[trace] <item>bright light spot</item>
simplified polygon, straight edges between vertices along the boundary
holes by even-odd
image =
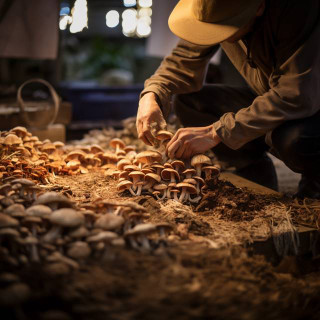
[[[139,6],[143,8],[147,8],[152,6],[152,0],[138,0],[138,2]]]
[[[150,8],[142,8],[138,10],[138,16],[140,17],[147,16],[151,17],[152,15],[152,9]]]
[[[137,17],[137,11],[134,9],[127,9],[123,11],[122,15],[122,19],[125,20],[135,20]]]
[[[147,25],[151,25],[151,18],[149,16],[145,16],[143,17],[142,17],[138,19],[138,24],[139,22],[143,23],[142,22]]]
[[[76,0],[74,4],[74,6],[71,12],[72,12],[72,16],[73,20],[71,25],[70,28],[70,32],[72,33],[81,32],[84,28],[88,26],[88,16],[87,1],[85,0]]]
[[[137,26],[137,11],[133,9],[126,9],[122,14],[122,25],[123,33],[128,36],[134,33]]]
[[[131,7],[136,5],[136,0],[123,0],[124,6],[127,7]]]
[[[147,24],[139,19],[137,25],[137,27],[136,32],[139,37],[146,37],[150,35],[151,33],[151,29],[150,25]]]
[[[109,28],[113,28],[117,26],[119,23],[120,16],[118,12],[119,11],[114,10],[110,10],[106,15],[106,24]]]
[[[60,16],[69,15],[70,11],[70,8],[68,7],[62,7],[60,11]]]
[[[62,30],[66,30],[67,26],[67,25],[72,23],[72,17],[67,15],[65,15],[61,17],[59,21],[59,29]]]

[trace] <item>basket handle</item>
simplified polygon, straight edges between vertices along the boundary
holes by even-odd
[[[53,109],[54,107],[53,114],[51,120],[44,124],[41,124],[41,126],[45,127],[49,125],[53,124],[58,114],[59,109],[60,105],[60,98],[55,90],[51,84],[45,80],[38,78],[34,78],[36,79],[31,79],[24,82],[18,89],[17,93],[17,97],[18,105],[20,109],[22,118],[28,127],[40,127],[39,123],[32,123],[25,109],[26,105],[22,97],[22,89],[27,85],[31,83],[36,82],[40,83],[46,86],[49,90],[53,100]]]

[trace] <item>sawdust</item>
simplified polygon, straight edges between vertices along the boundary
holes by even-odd
[[[49,276],[39,265],[13,270],[31,288],[32,298],[18,309],[0,309],[1,319],[31,319],[46,319],[45,315],[61,313],[69,319],[137,319],[141,320],[158,319],[252,319],[274,319],[319,319],[320,315],[319,297],[320,293],[320,258],[315,255],[311,257],[284,259],[280,265],[272,266],[263,256],[253,255],[245,248],[248,244],[273,238],[278,245],[279,255],[287,251],[286,243],[294,246],[294,231],[291,219],[298,217],[303,208],[290,209],[289,203],[279,203],[279,199],[251,194],[246,189],[238,189],[226,182],[220,182],[217,188],[209,192],[197,208],[170,200],[166,202],[158,202],[150,196],[131,197],[117,194],[114,181],[104,176],[103,172],[97,171],[86,175],[56,177],[53,189],[61,191],[77,202],[79,206],[92,203],[98,199],[134,200],[145,207],[150,215],[148,222],[166,221],[173,225],[174,231],[169,237],[169,242],[161,245],[151,254],[144,254],[126,249],[114,249],[108,260],[98,261],[92,260],[71,274],[58,277]],[[0,263],[0,272],[7,271]]]

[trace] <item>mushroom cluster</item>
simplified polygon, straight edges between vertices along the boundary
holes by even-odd
[[[74,202],[62,194],[54,192],[46,192],[37,196],[34,182],[26,179],[14,179],[1,186],[0,209],[0,260],[12,266],[21,266],[31,263],[43,262],[47,265],[49,272],[56,273],[62,272],[62,270],[77,269],[82,262],[91,257],[97,258],[110,256],[113,247],[123,247],[127,245],[141,251],[148,251],[152,250],[161,244],[172,227],[166,223],[158,224],[144,223],[149,216],[145,208],[131,201],[118,202],[114,201],[99,200],[90,205],[86,204],[77,208]],[[150,234],[155,235],[151,241]]]
[[[149,150],[138,153],[131,149],[128,149],[122,141],[117,138],[118,144],[116,145],[117,165],[117,170],[111,171],[111,173],[118,181],[117,190],[120,192],[128,191],[134,196],[138,196],[144,193],[151,194],[159,200],[172,199],[183,203],[186,202],[197,203],[206,191],[205,179],[214,177],[216,180],[219,175],[220,171],[218,166],[212,164],[211,159],[205,155],[199,154],[192,157],[191,161],[185,162],[178,160],[170,160],[166,161],[166,157],[156,150]],[[161,130],[156,137],[160,142],[160,146],[165,144],[172,136],[172,133]]]

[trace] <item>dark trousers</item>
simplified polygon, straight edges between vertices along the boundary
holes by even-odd
[[[230,166],[241,169],[258,161],[263,157],[266,151],[270,151],[274,155],[285,163],[293,171],[307,175],[320,175],[320,112],[311,117],[297,120],[287,121],[272,131],[271,138],[271,148],[265,142],[265,137],[261,137],[250,142],[237,150],[233,150],[221,143],[213,149],[219,160],[225,162]],[[207,126],[218,120],[226,112],[236,112],[242,108],[248,107],[257,96],[249,87],[238,87],[214,84],[207,84],[200,91],[188,94],[174,96],[174,108],[177,116],[181,123],[185,127],[190,127]]]

